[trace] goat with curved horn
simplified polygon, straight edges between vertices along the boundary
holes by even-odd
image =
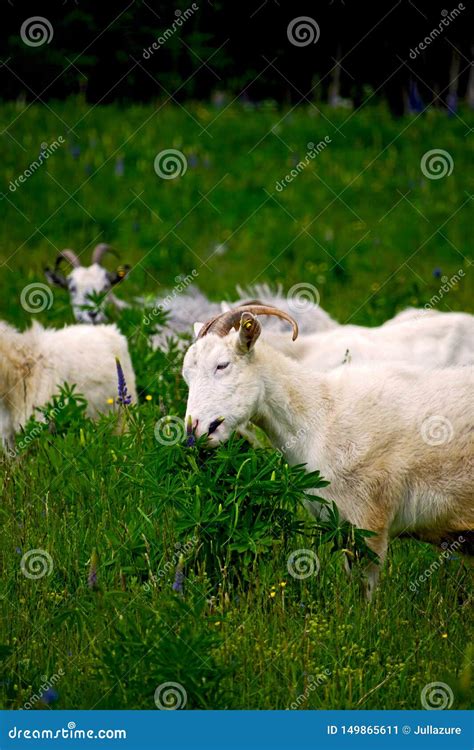
[[[73,250],[69,249],[65,249],[60,251],[56,259],[56,268],[58,267],[62,260],[66,260],[75,268],[81,267],[81,263],[79,258]]]
[[[263,305],[252,305],[240,306],[229,311],[223,313],[207,321],[200,330],[197,338],[201,338],[209,333],[214,333],[222,337],[228,334],[232,328],[239,330],[241,319],[243,313],[250,313],[254,315],[271,315],[286,320],[292,325],[293,331],[292,338],[294,342],[298,335],[298,325],[296,321],[286,313],[274,307]]]
[[[106,243],[100,243],[94,248],[91,259],[93,264],[96,263],[100,265],[103,257],[107,252],[109,252],[115,255],[117,254],[112,250],[111,246]]]

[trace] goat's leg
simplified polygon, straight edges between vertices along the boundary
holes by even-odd
[[[367,545],[372,551],[376,553],[378,557],[378,561],[371,561],[366,565],[364,573],[366,581],[365,588],[365,597],[367,601],[371,601],[374,592],[377,586],[381,569],[384,563],[388,546],[388,532],[385,528],[383,531],[378,531],[377,536],[371,537],[367,539]]]

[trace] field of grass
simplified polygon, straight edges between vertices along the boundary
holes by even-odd
[[[340,526],[332,539],[316,533],[300,504],[310,479],[270,450],[256,450],[236,439],[214,451],[156,440],[154,427],[163,416],[183,416],[187,392],[180,376],[181,355],[174,345],[167,353],[150,351],[142,310],[127,310],[116,317],[129,339],[141,395],[140,404],[127,410],[128,432],[117,435],[115,414],[95,424],[84,418],[73,397],[57,419],[54,431],[42,428],[14,460],[1,465],[0,701],[7,708],[154,708],[156,687],[176,682],[188,708],[253,709],[422,708],[421,692],[431,682],[444,682],[452,692],[454,709],[467,708],[472,684],[472,575],[459,557],[406,540],[393,542],[375,599],[368,607],[360,602],[358,566],[351,580],[343,572],[342,548],[350,543]],[[73,321],[66,293],[55,288],[52,306],[32,316],[19,303],[25,285],[44,281],[43,266],[53,264],[57,249],[72,247],[86,260],[97,241],[108,241],[134,270],[116,293],[125,299],[174,287],[176,277],[197,270],[197,284],[212,298],[234,297],[235,284],[308,282],[317,287],[323,307],[342,322],[377,325],[407,305],[425,305],[437,294],[437,309],[473,311],[472,228],[467,133],[474,116],[466,110],[452,119],[437,111],[394,122],[382,107],[359,112],[297,108],[292,112],[232,106],[223,111],[200,104],[89,108],[81,100],[43,106],[3,105],[0,110],[2,130],[2,224],[0,317],[24,329],[33,318],[51,326]],[[181,150],[187,160],[187,173],[170,181],[159,178],[153,168],[156,153],[169,148]],[[431,149],[445,149],[453,160],[453,172],[440,180],[425,178],[420,159]],[[288,572],[289,554],[317,547],[320,573],[297,580]],[[327,135],[332,141],[283,191],[274,187],[306,155],[308,142],[318,143]],[[13,191],[9,187],[37,156],[41,145],[61,137],[66,140],[35,173]],[[41,550],[47,571],[40,579],[23,575],[20,562],[29,550]],[[441,293],[442,281],[463,269],[462,280]]]

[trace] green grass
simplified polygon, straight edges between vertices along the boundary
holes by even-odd
[[[126,311],[118,322],[129,338],[141,390],[152,397],[129,412],[129,433],[117,435],[114,416],[93,425],[69,407],[55,436],[45,429],[14,462],[1,466],[1,549],[0,705],[19,709],[55,674],[59,708],[154,708],[155,687],[172,680],[186,689],[188,708],[287,708],[297,701],[300,708],[421,708],[420,693],[426,684],[442,680],[453,690],[453,708],[467,707],[471,681],[472,581],[460,559],[441,560],[438,550],[408,541],[394,541],[374,602],[369,607],[360,603],[358,566],[352,579],[344,576],[340,538],[335,551],[316,534],[300,505],[306,477],[270,451],[255,451],[239,440],[213,451],[160,444],[154,437],[155,424],[165,415],[184,415],[186,393],[177,352],[150,352],[140,311]],[[408,304],[423,305],[438,291],[441,283],[431,272],[438,266],[448,278],[462,268],[466,276],[443,297],[440,308],[474,312],[466,132],[473,114],[461,112],[463,122],[435,113],[393,122],[382,108],[356,114],[327,110],[317,119],[304,107],[290,113],[232,107],[221,113],[199,104],[174,107],[86,108],[79,100],[22,110],[3,104],[0,119],[14,139],[4,136],[1,258],[5,292],[0,299],[0,316],[24,328],[34,318],[54,326],[72,320],[65,293],[55,289],[53,307],[33,317],[19,303],[24,285],[42,280],[42,268],[54,260],[56,248],[71,247],[80,252],[105,239],[120,251],[122,261],[137,264],[118,294],[124,298],[173,286],[175,276],[197,269],[199,286],[213,298],[232,297],[235,283],[281,282],[285,288],[304,280],[318,286],[322,306],[340,320],[376,325]],[[154,156],[164,148],[180,148],[188,157],[188,173],[176,180],[160,181],[153,169]],[[430,148],[445,148],[455,161],[452,175],[437,181],[422,177],[419,159]],[[37,155],[40,143],[61,135],[68,141],[13,194],[7,187]],[[286,570],[289,553],[302,548],[318,549],[320,574],[296,581]],[[305,153],[307,141],[319,142],[327,134],[333,141],[282,193],[273,188]],[[20,558],[30,549],[46,550],[54,563],[50,574],[36,580],[23,576]],[[172,590],[176,568],[183,564],[184,596]],[[414,590],[409,585],[434,564],[432,575]],[[115,175],[116,157],[124,158],[124,176]],[[218,244],[224,244],[225,254],[212,254]],[[70,150],[74,143],[81,147],[76,159]]]

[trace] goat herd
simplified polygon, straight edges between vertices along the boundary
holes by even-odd
[[[260,427],[291,464],[306,464],[309,471],[317,469],[331,483],[317,494],[336,503],[342,516],[353,524],[376,533],[367,540],[382,564],[391,536],[408,535],[438,545],[458,540],[457,548],[469,555],[473,555],[474,507],[474,315],[407,309],[377,328],[338,324],[315,303],[301,303],[263,286],[251,290],[259,298],[246,301],[244,291],[236,303],[211,303],[191,284],[181,293],[155,301],[169,316],[164,332],[151,334],[151,346],[162,347],[168,335],[191,332],[194,322],[195,340],[184,355],[183,376],[189,388],[186,422],[197,437],[206,436],[211,445],[227,440],[232,431],[243,430],[250,421]],[[88,401],[88,415],[94,417],[111,407],[106,404],[116,389],[114,360],[119,358],[132,399],[136,399],[134,374],[126,339],[114,325],[105,324],[104,311],[86,307],[90,293],[105,293],[119,309],[129,305],[112,294],[112,287],[127,275],[126,267],[113,274],[100,265],[108,245],[96,246],[90,267],[83,267],[74,251],[66,250],[59,255],[54,270],[46,269],[47,280],[68,290],[77,324],[49,330],[36,323],[22,334],[6,323],[0,323],[0,426],[4,448],[9,446],[35,409],[47,403],[63,382],[74,383]],[[376,584],[381,564],[369,563],[366,588],[369,597]],[[316,515],[324,511],[324,505],[309,498],[308,509]],[[59,265],[66,260],[73,268],[67,277],[61,273]],[[292,336],[285,332],[285,325],[292,325]]]

